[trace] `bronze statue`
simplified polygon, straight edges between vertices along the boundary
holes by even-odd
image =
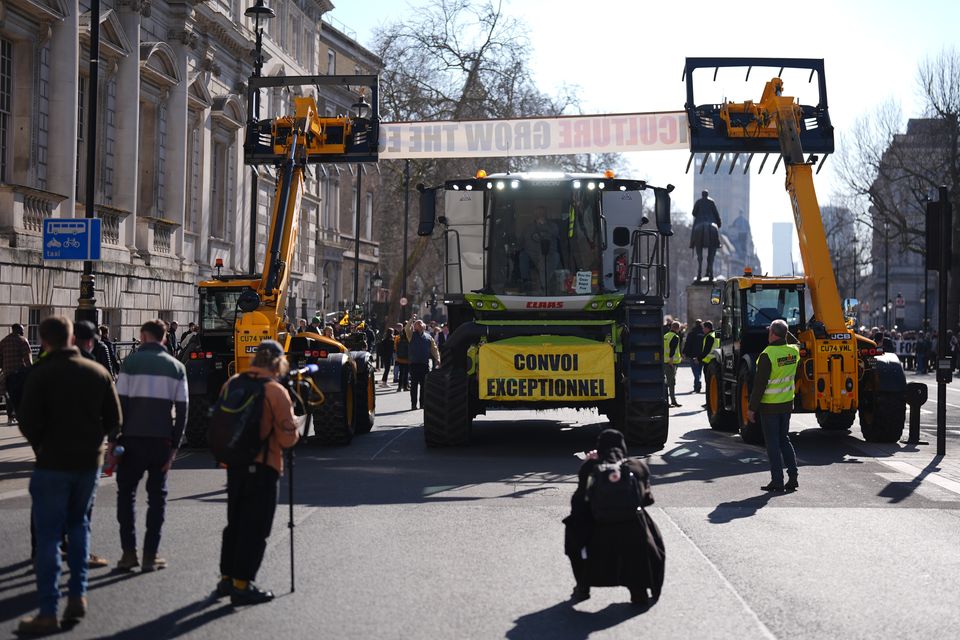
[[[719,229],[722,223],[715,201],[710,198],[707,190],[703,190],[701,198],[695,204],[693,210],[694,223],[691,234],[690,247],[696,250],[698,263],[697,282],[702,279],[703,248],[708,248],[708,254],[706,275],[709,281],[713,281],[713,265],[717,249],[720,245],[720,238]]]

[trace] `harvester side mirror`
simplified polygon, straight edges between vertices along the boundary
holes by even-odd
[[[673,188],[672,184],[665,188],[654,188],[655,198],[655,217],[657,229],[660,234],[665,236],[669,236],[673,235],[670,212],[671,205],[671,201],[669,193]]]
[[[420,212],[418,230],[417,232],[419,236],[428,236],[432,235],[436,220],[436,188],[426,188],[422,183],[417,185],[417,189],[420,193]]]

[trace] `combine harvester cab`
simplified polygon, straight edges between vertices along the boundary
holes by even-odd
[[[429,446],[461,445],[469,443],[473,418],[491,408],[535,409],[566,408],[598,408],[632,443],[660,448],[667,438],[668,414],[662,359],[663,302],[669,294],[670,187],[654,187],[641,180],[618,179],[612,174],[519,173],[487,176],[482,170],[475,177],[449,181],[434,189],[421,187],[420,236],[439,233],[445,245],[445,298],[451,331],[442,353],[442,366],[427,376],[423,399],[425,440]],[[645,216],[643,195],[651,203]]]

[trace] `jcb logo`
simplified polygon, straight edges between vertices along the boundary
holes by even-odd
[[[834,333],[829,335],[829,339],[834,340],[851,340],[851,334],[847,333]]]
[[[564,304],[562,301],[530,301],[526,303],[526,308],[531,309],[556,309],[563,308]]]

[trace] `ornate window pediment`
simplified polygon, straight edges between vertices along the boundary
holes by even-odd
[[[100,16],[100,36],[101,52],[105,59],[114,59],[124,57],[132,53],[132,48],[115,10],[109,9],[102,12]],[[89,49],[91,13],[87,12],[79,16],[81,48]]]
[[[42,22],[60,21],[70,14],[66,0],[21,0],[17,4],[17,8],[32,17]],[[0,11],[9,9],[4,2],[0,2]]]
[[[177,64],[173,49],[166,42],[145,42],[140,45],[140,69],[142,78],[161,88],[168,88],[181,82],[182,76]]]
[[[233,93],[213,98],[211,115],[214,121],[223,127],[231,131],[239,130],[243,125],[246,119],[246,114],[242,103],[238,96]]]
[[[202,73],[191,82],[188,88],[188,99],[190,109],[197,110],[205,109],[211,107],[213,103],[213,99],[206,85],[203,81]]]

